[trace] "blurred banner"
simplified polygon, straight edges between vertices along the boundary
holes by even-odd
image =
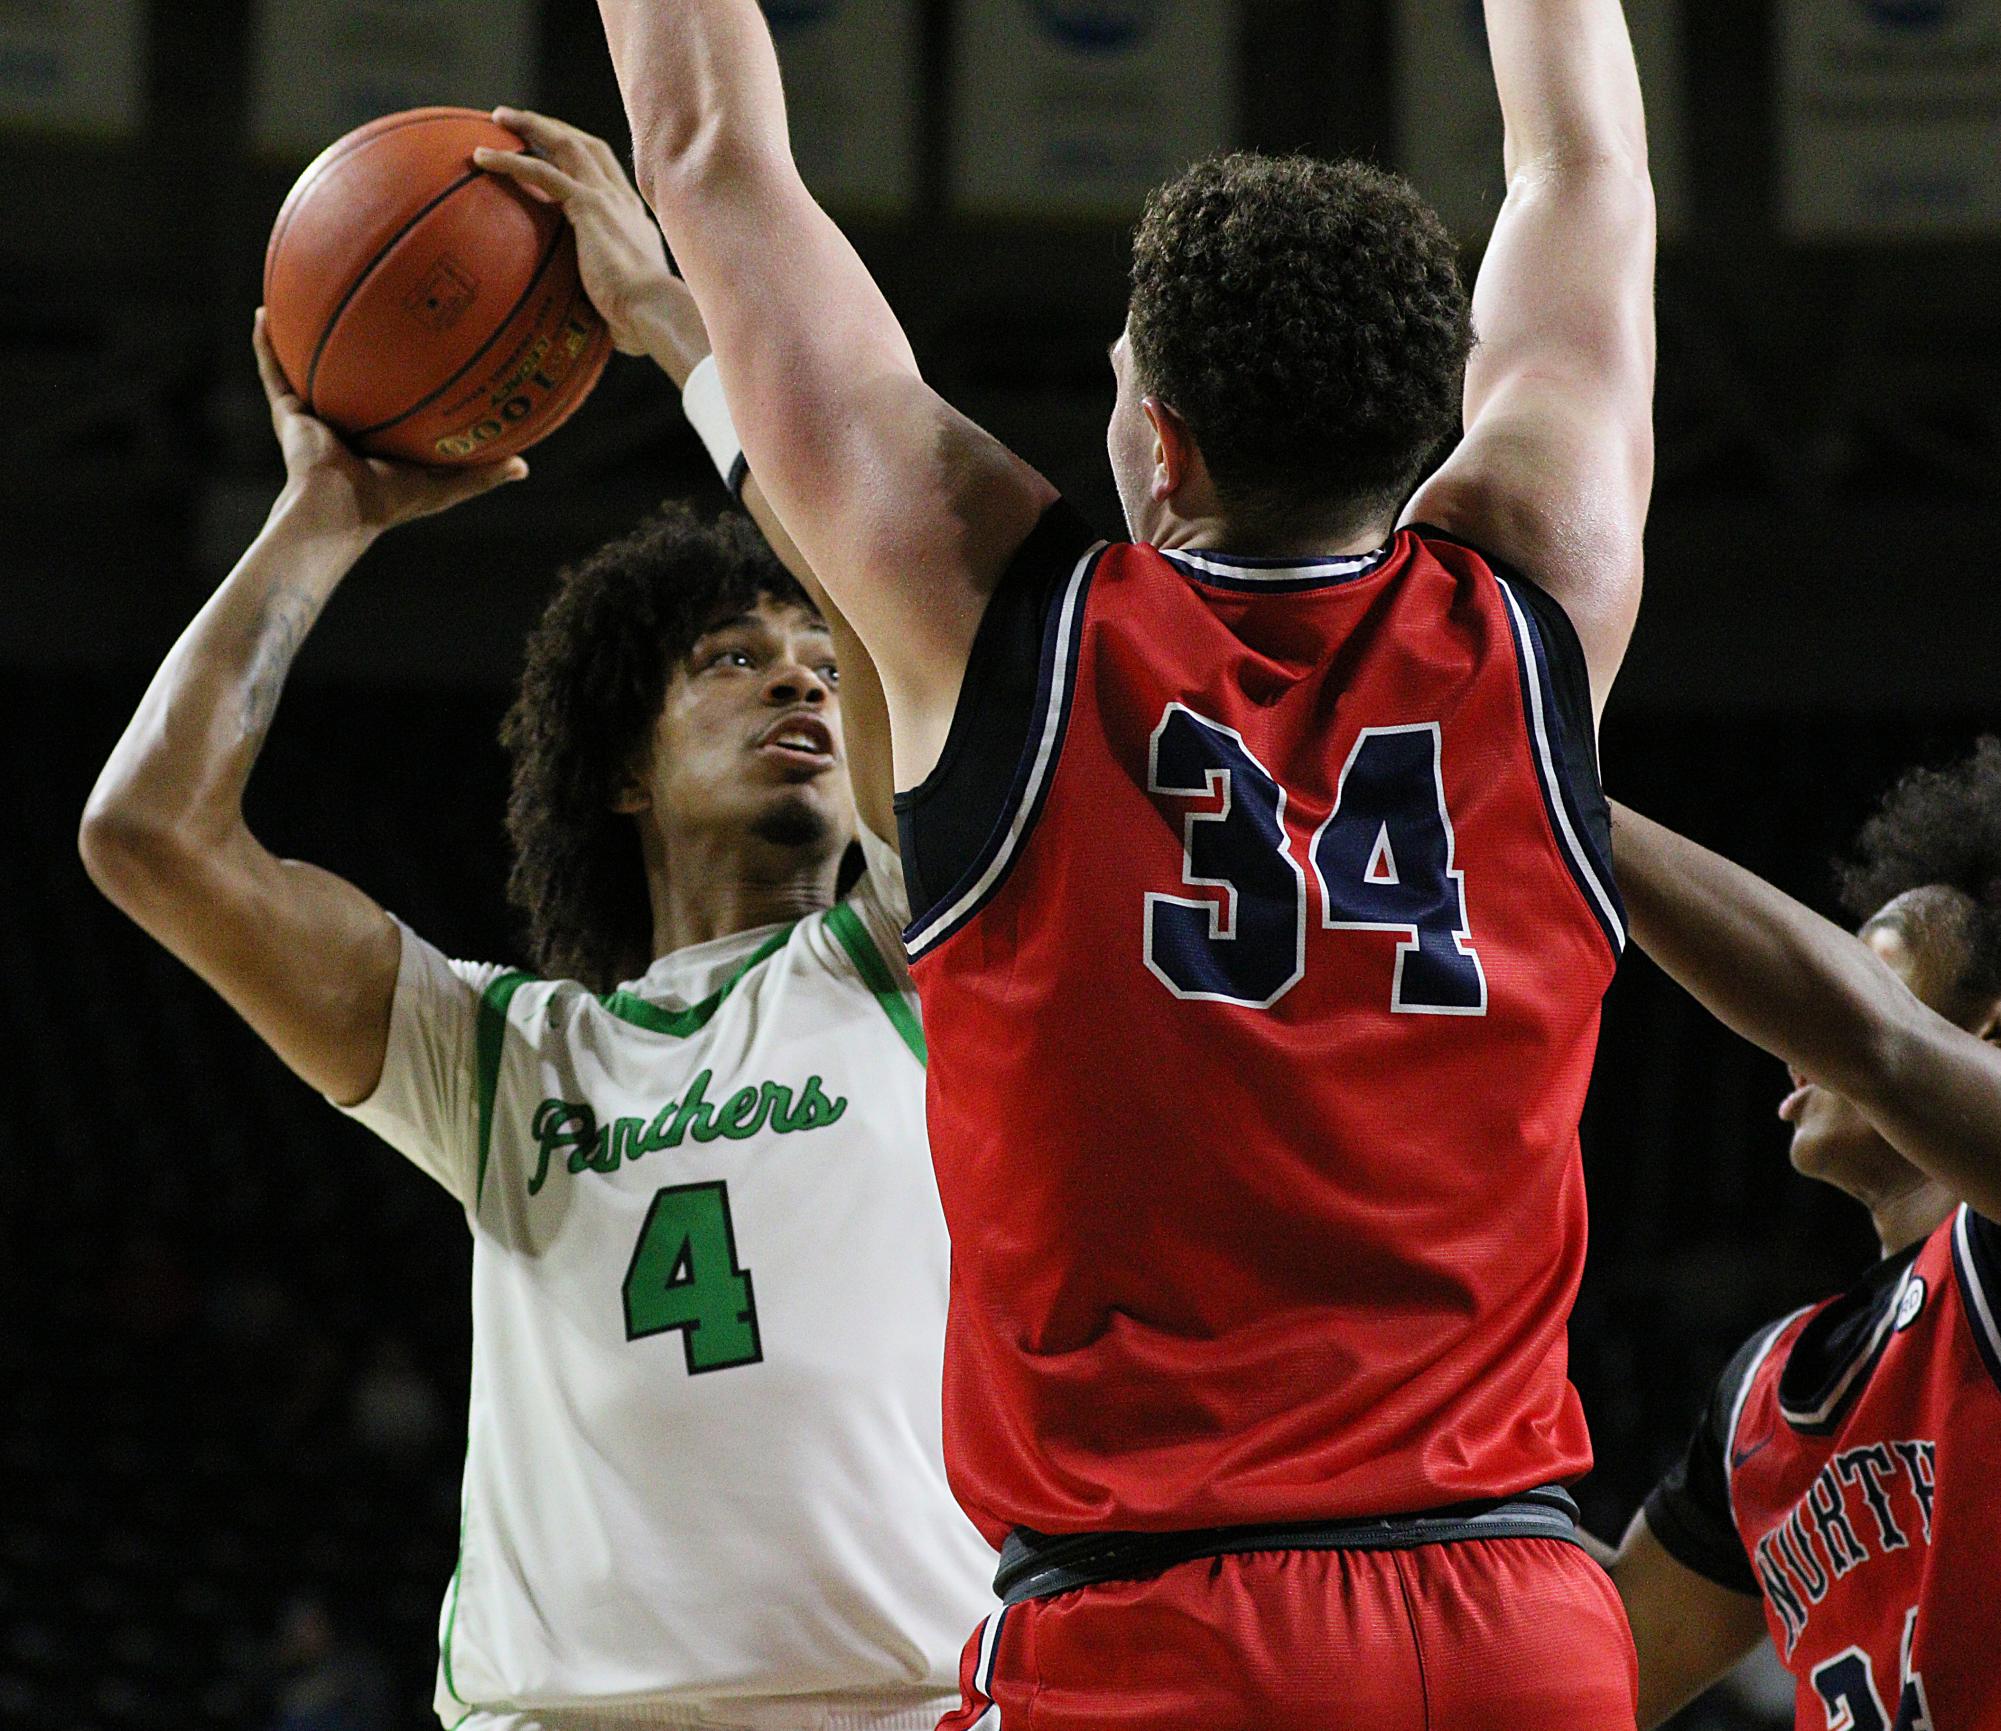
[[[0,0],[0,125],[110,135],[133,131],[141,117],[144,72],[141,0]]]
[[[1485,243],[1505,192],[1500,111],[1487,47],[1481,0],[1396,0],[1394,57],[1398,98],[1398,163],[1462,242]],[[1646,100],[1651,164],[1661,231],[1672,234],[1686,227],[1689,212],[1684,67],[1680,36],[1681,0],[1627,0],[1626,10]]]
[[[961,0],[958,15],[953,187],[957,205],[979,213],[1133,218],[1149,190],[1193,159],[1228,146],[1234,140],[1238,0]]]
[[[1802,238],[1894,237],[1989,232],[2001,226],[2001,0],[1785,0],[1783,97],[1784,221],[1789,232]]]
[[[536,0],[260,0],[252,106],[254,146],[277,155],[312,154],[352,128],[380,115],[417,106],[456,104],[483,109],[502,103],[533,105]]]
[[[836,210],[898,215],[916,201],[920,62],[918,0],[763,0],[784,69],[793,149],[805,179],[820,200]]]

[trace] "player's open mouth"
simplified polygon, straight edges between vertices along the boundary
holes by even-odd
[[[794,766],[821,769],[831,767],[834,762],[834,746],[831,731],[818,717],[794,715],[773,724],[758,740],[755,749]]]

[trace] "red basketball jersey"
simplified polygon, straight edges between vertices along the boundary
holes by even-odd
[[[1693,1447],[1715,1457],[1686,1463],[1648,1502],[1649,1524],[1680,1560],[1726,1585],[1760,1592],[1777,1651],[1798,1680],[1796,1724],[1864,1731],[1989,1731],[2001,1727],[2001,1699],[1990,1670],[1997,1558],[2001,1552],[2001,1334],[1994,1307],[2001,1232],[1962,1207],[1912,1252],[1883,1265],[1849,1292],[1769,1329],[1732,1364]],[[1737,1555],[1718,1557],[1711,1532],[1734,1529]]]
[[[908,934],[928,1029],[930,1135],[954,1248],[945,1384],[945,1457],[961,1501],[986,1533],[1180,1529],[1417,1511],[1574,1478],[1589,1466],[1588,1434],[1566,1374],[1566,1325],[1586,1247],[1577,1127],[1621,934],[1577,642],[1555,604],[1462,545],[1407,529],[1376,556],[1296,564],[1103,546],[1070,560],[1049,592],[1037,713],[989,844]],[[941,770],[972,724],[964,697]]]

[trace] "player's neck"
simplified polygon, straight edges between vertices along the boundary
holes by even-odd
[[[653,930],[652,953],[655,959],[695,945],[772,925],[796,921],[833,905],[840,863],[839,850],[825,858],[823,848],[781,845],[753,835],[683,835],[676,837],[671,862],[651,844],[644,847]]]
[[[1309,560],[1373,553],[1389,543],[1395,526],[1389,519],[1362,525],[1335,523],[1304,524],[1297,530],[1278,534],[1239,526],[1220,514],[1184,518],[1169,513],[1158,526],[1155,544],[1164,550],[1226,553],[1242,557]]]
[[[1952,1212],[1958,1200],[1934,1180],[1923,1178],[1918,1183],[1870,1201],[1871,1216],[1885,1257],[1894,1256],[1930,1235]]]

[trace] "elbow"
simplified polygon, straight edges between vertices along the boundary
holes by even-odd
[[[94,885],[117,906],[127,911],[148,900],[159,887],[174,877],[186,852],[184,841],[168,826],[127,806],[101,788],[94,792],[84,811],[78,831],[78,850],[86,872]]]
[[[637,187],[663,227],[670,225],[683,211],[739,177],[748,152],[744,139],[717,114],[669,113],[642,130],[635,128],[634,168]]]
[[[1828,1055],[1814,1077],[1862,1107],[1904,1096],[1922,1065],[1926,1044],[1925,1021],[1931,1013],[1899,983],[1893,984],[1887,979],[1869,985],[1889,987],[1856,993],[1840,1012],[1826,1016]]]
[[[1863,1043],[1863,1061],[1873,1096],[1887,1100],[1907,1097],[1913,1088],[1913,1079],[1921,1073],[1930,1042],[1914,1016],[1895,1013],[1876,1018]],[[1925,1007],[1913,996],[1909,1008],[1921,1010]]]
[[[1588,135],[1556,138],[1535,153],[1511,161],[1507,179],[1510,199],[1548,198],[1587,208],[1596,221],[1618,230],[1641,230],[1651,233],[1657,225],[1655,196],[1644,135],[1632,140],[1617,136]]]
[[[643,198],[656,215],[664,217],[663,205],[671,206],[691,161],[699,157],[698,145],[702,135],[698,123],[676,115],[643,129],[634,123],[633,159],[634,181]]]

